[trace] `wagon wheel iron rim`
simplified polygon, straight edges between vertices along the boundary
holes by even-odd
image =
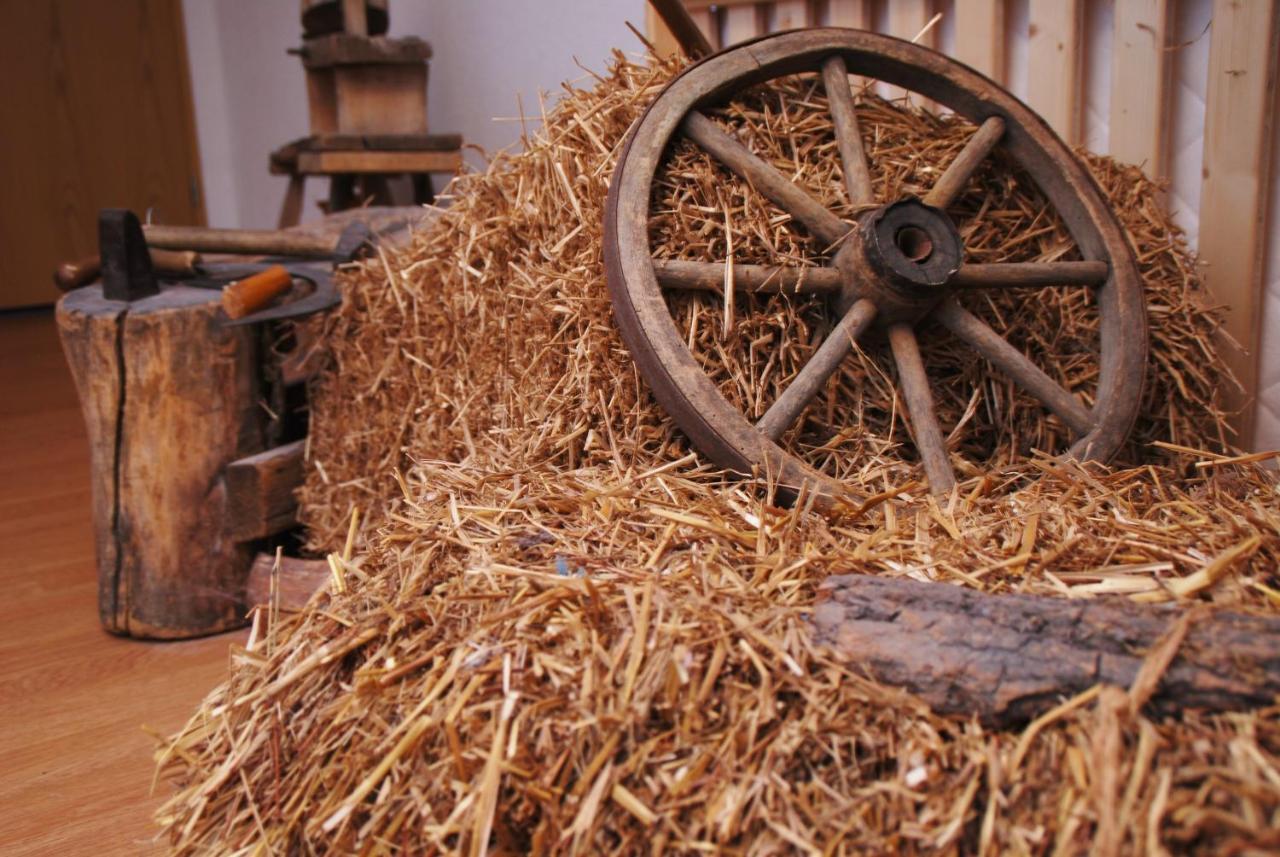
[[[726,470],[767,478],[788,491],[812,493],[823,504],[858,502],[856,491],[811,467],[777,442],[871,326],[885,328],[918,452],[933,492],[945,493],[955,482],[914,329],[924,318],[939,323],[1061,419],[1075,438],[1065,455],[1082,460],[1108,460],[1121,448],[1138,414],[1146,359],[1146,315],[1140,276],[1127,237],[1089,172],[1037,114],[987,77],[934,51],[891,37],[855,30],[827,28],[786,32],[745,42],[692,65],[671,81],[633,125],[612,176],[605,214],[604,254],[612,306],[623,339],[657,400],[700,451]],[[724,264],[653,259],[649,241],[650,190],[669,144],[682,134],[776,205],[833,254],[827,267],[789,270],[773,266],[734,265],[734,289],[749,291],[771,283],[831,293],[839,320],[797,375],[755,425],[724,398],[690,353],[665,301],[664,288],[711,288],[723,279]],[[707,118],[701,110],[764,81],[804,72],[819,74],[827,94],[848,197],[861,211],[851,222],[841,219]],[[947,107],[978,128],[923,199],[875,200],[848,76],[852,74],[902,87]],[[1039,287],[1052,285],[1092,285],[1099,318],[1099,372],[1094,406],[1089,408],[955,299],[957,289]],[[997,144],[1022,168],[1059,214],[1084,260],[1075,262],[963,264],[963,243],[945,211]]]

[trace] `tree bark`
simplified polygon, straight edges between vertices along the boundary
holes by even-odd
[[[1148,653],[1185,608],[1176,605],[1150,606],[1111,600],[1071,600],[1027,595],[987,595],[955,585],[857,575],[838,575],[824,581],[812,619],[817,639],[851,664],[866,668],[877,680],[909,689],[941,713],[976,714],[986,725],[1003,727],[1025,722],[1068,697],[1099,683],[1130,687]],[[1219,611],[1193,624],[1146,708],[1155,715],[1168,715],[1184,709],[1233,710],[1272,704],[1280,693],[1280,619]]]

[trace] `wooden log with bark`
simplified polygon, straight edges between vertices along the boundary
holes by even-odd
[[[955,585],[859,575],[838,575],[824,581],[812,618],[816,641],[831,648],[843,660],[883,682],[910,690],[939,712],[976,715],[987,725],[1004,727],[1024,722],[1071,696],[1100,683],[1128,687],[1136,680],[1145,658],[1167,636],[1188,608],[1181,604],[1153,606],[1118,600],[1074,600],[1022,595],[988,595]],[[1280,619],[1218,610],[1193,618],[1147,705],[1155,715],[1175,714],[1183,709],[1238,710],[1273,704],[1280,695]]]

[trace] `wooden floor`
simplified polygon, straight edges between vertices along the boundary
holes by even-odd
[[[228,644],[243,639],[243,632],[181,643],[144,643],[113,637],[101,630],[96,614],[96,585],[90,526],[87,444],[73,386],[62,356],[51,312],[0,313],[0,855],[88,855],[153,853],[152,813],[166,790],[163,783],[151,794],[153,740],[143,731],[143,724],[165,733],[177,729],[226,669]]]

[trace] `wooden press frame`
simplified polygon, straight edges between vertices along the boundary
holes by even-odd
[[[1240,446],[1252,446],[1256,416],[1269,218],[1280,217],[1280,212],[1267,211],[1273,183],[1280,178],[1269,174],[1275,130],[1277,67],[1280,63],[1280,0],[1213,0],[1207,81],[1198,252],[1208,262],[1202,273],[1214,299],[1228,307],[1226,332],[1241,348],[1227,346],[1224,351],[1245,392],[1227,391],[1229,404],[1243,410],[1236,424]],[[1115,0],[1110,63],[1110,154],[1122,161],[1144,165],[1147,174],[1159,178],[1169,174],[1168,130],[1174,106],[1172,24],[1175,0]],[[911,40],[924,29],[942,5],[931,0],[685,0],[685,4],[716,49],[763,33],[817,24],[873,29]],[[1027,100],[1070,144],[1082,143],[1084,98],[1084,23],[1087,0],[1028,0]],[[955,57],[996,80],[1008,83],[1005,52],[1007,0],[954,0],[945,6],[954,17]],[[650,8],[647,14],[648,35],[662,54],[676,50],[675,40]],[[936,48],[938,31],[935,26],[920,42]]]

